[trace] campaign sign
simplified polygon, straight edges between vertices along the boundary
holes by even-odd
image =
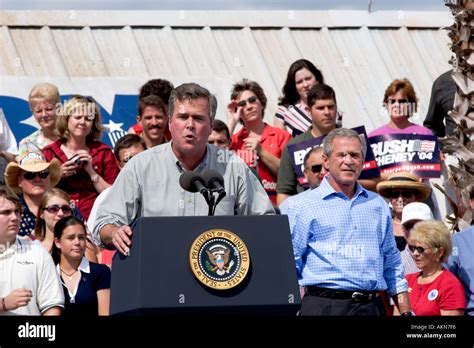
[[[303,172],[304,170],[304,157],[312,148],[322,146],[325,136],[315,138],[296,144],[288,145],[288,153],[299,183],[301,185],[306,189],[308,184]],[[363,166],[363,170],[359,178],[360,179],[366,179],[380,176],[380,172],[371,149],[370,146],[367,146],[367,152]],[[351,128],[359,134],[364,136],[367,145],[369,144],[364,125],[359,127]]]
[[[439,150],[439,145],[436,136],[432,135],[402,134],[385,134],[369,138],[369,142],[376,159],[378,166],[382,173],[394,173],[404,171],[413,173],[422,178],[436,178],[440,177],[441,170]]]

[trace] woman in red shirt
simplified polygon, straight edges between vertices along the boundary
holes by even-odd
[[[240,82],[234,84],[231,94],[231,101],[228,105],[227,112],[229,129],[231,134],[239,121],[242,122],[244,127],[238,132],[232,136],[230,149],[236,151],[239,156],[252,168],[256,170],[265,190],[274,206],[276,206],[276,187],[278,170],[280,165],[280,158],[286,144],[292,136],[289,133],[281,129],[270,126],[263,121],[267,100],[263,90],[257,82],[251,81],[245,79]]]
[[[446,316],[463,315],[465,310],[465,296],[463,287],[459,280],[451,273],[447,270],[443,268],[442,263],[447,261],[452,249],[451,235],[443,222],[431,220],[417,222],[411,231],[408,243],[411,252],[417,266],[422,272],[407,275],[409,297],[411,306],[415,314],[419,316]]]
[[[66,102],[56,124],[60,139],[46,147],[42,150],[48,162],[56,157],[62,164],[62,178],[57,186],[69,195],[86,219],[89,215],[94,201],[99,194],[113,183],[119,172],[118,165],[110,147],[99,141],[103,128],[97,103],[91,98],[80,96],[75,96]]]

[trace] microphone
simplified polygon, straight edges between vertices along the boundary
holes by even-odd
[[[221,174],[215,170],[208,170],[204,172],[203,171],[202,177],[204,180],[206,187],[211,190],[215,192],[222,193],[225,195],[224,182],[224,180]]]
[[[201,176],[199,173],[192,171],[188,171],[183,173],[180,177],[179,182],[181,187],[185,190],[193,193],[195,192],[199,192],[204,195],[208,194],[207,193],[207,189],[205,185],[205,181]]]

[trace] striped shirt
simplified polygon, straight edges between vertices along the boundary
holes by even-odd
[[[420,268],[419,270],[414,260],[411,253],[408,248],[408,243],[405,247],[405,249],[400,252],[402,263],[404,267],[405,275],[416,273],[420,272]]]
[[[318,188],[302,193],[282,206],[282,214],[288,215],[298,277],[301,286],[312,285],[331,289],[368,291],[387,290],[389,297],[407,290],[407,282],[404,278],[403,267],[393,234],[392,221],[388,207],[380,196],[357,185],[355,194],[351,200],[342,193],[334,190],[326,177]]]
[[[276,112],[275,117],[279,119],[283,122],[287,129],[290,134],[294,137],[307,131],[312,124],[312,119],[309,107],[305,104],[300,101],[294,105],[285,106],[281,105],[278,108]],[[338,111],[337,114],[336,124],[336,128],[342,127],[342,113]]]

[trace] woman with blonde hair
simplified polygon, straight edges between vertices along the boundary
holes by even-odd
[[[88,218],[95,198],[115,181],[119,171],[118,165],[110,147],[99,141],[103,127],[101,123],[101,117],[97,103],[92,98],[81,96],[75,96],[66,102],[57,123],[57,128],[60,139],[44,148],[43,153],[48,160],[56,158],[62,163],[62,176],[58,186],[67,193],[73,199],[75,206],[79,208],[84,217]]]
[[[56,129],[57,111],[60,104],[60,95],[57,87],[50,83],[39,83],[33,87],[29,94],[29,108],[40,127],[41,128],[21,140],[19,144],[19,153],[21,154],[29,150],[41,150],[46,146],[54,142],[59,138]]]
[[[451,273],[443,267],[443,263],[447,261],[452,249],[451,235],[442,221],[430,220],[417,222],[409,234],[408,247],[411,252],[416,265],[421,271],[407,275],[409,297],[411,306],[416,316],[452,316],[464,314],[466,301],[463,287],[459,280]]]

